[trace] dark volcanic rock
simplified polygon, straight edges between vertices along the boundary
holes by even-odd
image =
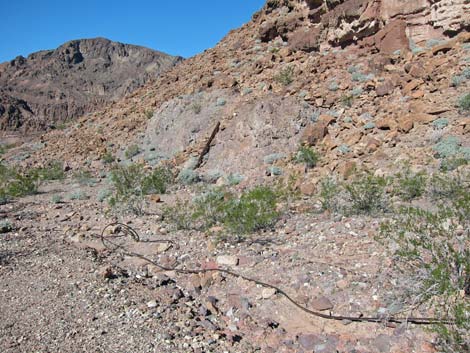
[[[143,47],[119,43],[102,38],[69,41],[55,50],[42,51],[31,54],[26,58],[21,56],[0,65],[0,126],[1,130],[30,129],[42,129],[54,124],[74,118],[102,107],[104,103],[117,100],[139,88],[149,80],[155,78],[182,60],[182,59]]]

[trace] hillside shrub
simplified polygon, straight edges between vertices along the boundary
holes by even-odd
[[[401,200],[406,201],[410,201],[416,198],[422,197],[426,190],[427,182],[427,178],[425,172],[413,172],[408,165],[403,171],[395,175],[395,189],[394,187],[395,194],[399,196]]]
[[[387,202],[385,188],[387,185],[387,181],[384,177],[376,176],[369,174],[365,174],[361,175],[357,175],[353,181],[345,185],[345,189],[350,203],[349,211],[353,214],[369,214],[387,210]]]
[[[295,159],[297,163],[305,163],[306,168],[314,168],[317,164],[319,160],[319,158],[318,154],[315,150],[310,147],[306,146],[300,146],[297,152]]]
[[[470,111],[470,93],[464,95],[459,99],[458,104],[459,109],[463,111]]]
[[[125,151],[125,156],[127,159],[131,159],[141,153],[139,146],[134,144],[134,145],[129,146]]]
[[[400,273],[398,281],[405,283],[401,301],[411,306],[417,302],[430,309],[441,319],[452,321],[452,325],[437,324],[432,328],[438,335],[438,344],[441,352],[470,352],[470,231],[470,195],[468,187],[457,197],[439,204],[436,211],[430,211],[415,207],[402,208],[392,219],[382,224],[379,240],[388,244]]]
[[[294,69],[292,66],[288,66],[284,68],[278,73],[278,74],[274,76],[275,81],[285,86],[286,86],[290,85],[293,81]]]

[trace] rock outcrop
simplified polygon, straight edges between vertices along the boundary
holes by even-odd
[[[118,100],[175,65],[182,59],[142,47],[114,42],[102,38],[69,41],[55,50],[42,51],[31,54],[26,58],[21,56],[0,65],[0,129],[42,129],[94,111],[108,102]]]
[[[269,16],[260,28],[260,39],[265,42],[270,41],[279,36],[290,44],[291,49],[310,51],[330,47],[344,47],[353,43],[359,43],[365,46],[375,47],[381,51],[387,53],[402,49],[414,49],[419,46],[429,45],[436,41],[443,40],[469,27],[470,23],[470,4],[464,0],[418,0],[414,1],[398,0],[335,0],[331,1],[315,0],[294,0],[287,3],[279,1],[267,3],[264,10]],[[270,14],[277,13],[277,17]]]

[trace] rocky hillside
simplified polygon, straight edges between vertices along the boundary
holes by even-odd
[[[180,57],[175,57],[156,51],[142,47],[114,42],[101,38],[69,41],[56,49],[32,53],[26,58],[20,56],[9,62],[0,64],[0,130],[33,129],[43,129],[49,126],[63,123],[71,119],[102,108],[106,104],[120,99],[181,61]]]
[[[277,153],[288,157],[302,140],[308,140],[324,157],[326,172],[348,170],[353,165],[381,165],[402,155],[403,151],[415,151],[418,160],[431,153],[438,134],[463,134],[470,128],[457,109],[458,98],[468,91],[469,35],[465,30],[469,23],[467,2],[421,2],[348,0],[344,1],[270,1],[242,28],[232,31],[215,47],[182,63],[162,76],[156,83],[147,86],[99,114],[82,118],[79,125],[43,136],[45,148],[40,154],[80,165],[86,157],[98,167],[102,155],[108,151],[124,158],[124,151],[132,144],[138,145],[140,153],[136,158],[151,160],[178,156],[179,163],[199,154],[217,123],[222,124],[202,167],[203,173],[218,168],[224,173],[236,171],[256,175],[265,169],[264,157]],[[434,130],[432,122],[446,120],[446,132]],[[66,149],[61,145],[65,137],[69,141]]]

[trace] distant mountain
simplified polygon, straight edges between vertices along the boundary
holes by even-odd
[[[72,40],[53,50],[41,51],[31,54],[26,58],[20,56],[9,62],[0,64],[0,130],[39,130],[77,117],[103,107],[103,104],[114,101],[144,85],[148,80],[155,78],[181,61],[181,58],[143,47],[115,42],[103,38]]]

